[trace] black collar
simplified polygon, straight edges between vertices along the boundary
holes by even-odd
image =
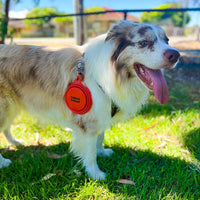
[[[111,104],[111,117],[114,117],[120,110],[118,106],[112,101]]]

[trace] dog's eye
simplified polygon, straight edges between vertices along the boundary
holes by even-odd
[[[167,37],[165,41],[167,45],[168,43],[169,45],[169,39]]]
[[[138,43],[140,48],[143,48],[147,46],[148,45],[148,41],[144,40],[139,42]]]

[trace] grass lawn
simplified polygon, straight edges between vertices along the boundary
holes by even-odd
[[[107,180],[99,182],[91,180],[84,172],[80,165],[73,157],[69,151],[69,147],[70,135],[65,133],[62,129],[50,125],[46,126],[40,125],[35,118],[23,113],[16,119],[12,127],[12,131],[16,138],[20,138],[24,140],[25,146],[18,149],[7,146],[7,142],[1,133],[0,138],[1,142],[0,149],[4,157],[11,159],[13,162],[9,167],[0,170],[0,199],[12,200],[46,199],[145,199],[151,199],[155,200],[160,199],[200,199],[200,86],[193,83],[183,81],[179,81],[170,76],[168,83],[170,94],[170,100],[168,104],[164,105],[159,105],[153,96],[150,97],[149,102],[136,116],[128,121],[117,124],[106,132],[105,142],[105,146],[113,149],[115,153],[109,158],[98,158],[98,163],[100,168],[107,173]]]

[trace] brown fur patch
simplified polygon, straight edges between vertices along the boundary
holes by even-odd
[[[118,45],[116,49],[111,57],[111,60],[113,64],[117,59],[122,51],[128,46],[132,44],[132,45],[134,44],[130,43],[132,42],[124,38],[120,38],[118,42],[117,40]]]
[[[1,88],[0,86],[1,97],[4,93],[5,94],[5,98],[8,97],[6,98],[12,99],[16,99],[16,97],[19,98],[21,96],[19,90],[17,88],[16,83],[15,85],[13,81],[8,75],[8,74],[3,71],[0,71],[0,75],[3,80],[0,81],[0,84]]]
[[[115,42],[116,46],[116,47],[111,57],[111,63],[114,65],[116,73],[116,77],[118,81],[123,82],[128,80],[132,78],[133,76],[133,74],[127,65],[127,61],[118,59],[121,53],[129,46],[135,46],[135,42],[134,44],[131,40],[135,37],[134,32],[133,30],[139,25],[130,23],[132,24],[126,22],[122,22],[123,26],[124,27],[121,27],[117,25],[112,28],[108,33],[106,40],[106,41],[111,39]]]
[[[154,41],[148,40],[150,41],[146,41],[147,43],[147,45],[146,46],[142,46],[142,45],[138,47],[141,48],[147,48],[151,51],[154,51],[154,45],[157,40],[157,39],[156,37]],[[141,42],[142,42],[142,41],[141,40]]]
[[[130,39],[130,40],[134,38],[134,36],[133,32],[130,31],[135,30],[133,29],[139,25],[137,24],[135,24],[127,21],[123,21],[118,24],[114,25],[109,31],[105,40],[106,41],[113,39],[113,40],[121,38],[125,38]]]
[[[125,66],[121,69],[122,70],[117,73],[116,74],[117,78],[120,83],[128,81],[134,77],[134,76],[127,66]]]
[[[36,79],[37,76],[36,75],[37,73],[36,66],[32,66],[30,69],[29,74],[29,76],[35,79]]]
[[[154,44],[157,40],[157,38],[153,41],[149,41],[147,48],[151,51],[154,51]]]
[[[60,90],[61,85],[58,84],[62,83],[59,80],[66,75],[66,79],[63,83],[68,83],[72,77],[73,69],[77,61],[82,55],[79,51],[70,47],[57,51],[53,51],[49,49],[46,49],[42,47],[21,46],[11,45],[4,45],[0,50],[0,72],[4,72],[11,81],[12,79],[14,83],[21,86],[26,85],[33,85],[33,87],[38,86],[43,90],[52,94],[57,94],[56,90],[58,89]]]
[[[79,128],[83,130],[83,132],[86,132],[87,130],[85,124],[86,123],[84,123],[82,118],[78,118],[80,119],[77,121],[76,120],[76,124]]]
[[[153,29],[149,26],[143,26],[145,27],[140,27],[142,28],[138,29],[138,33],[140,36],[144,36],[145,34],[148,30],[152,30]]]

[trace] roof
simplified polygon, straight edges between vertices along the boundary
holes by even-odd
[[[120,20],[124,19],[124,13],[120,12],[108,12],[110,13],[106,13],[98,16],[98,19],[105,20]],[[132,21],[139,22],[139,18],[130,14],[127,13],[127,18],[125,19]],[[115,11],[114,10],[108,7],[103,7],[103,10],[106,11],[113,11],[111,10]]]
[[[8,25],[11,27],[16,28],[24,28],[25,26],[25,25],[23,21],[24,20],[11,20],[13,21],[9,21]]]

